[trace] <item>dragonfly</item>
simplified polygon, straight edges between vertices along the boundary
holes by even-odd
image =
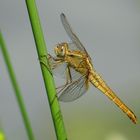
[[[55,57],[49,54],[48,57],[49,63],[52,70],[54,74],[58,74],[65,78],[66,82],[65,84],[57,88],[57,92],[58,98],[61,101],[65,102],[69,102],[73,101],[77,99],[86,93],[89,88],[90,83],[91,84],[96,88],[98,89],[112,101],[131,119],[133,123],[137,124],[137,119],[135,115],[121,100],[114,92],[106,83],[102,78],[99,73],[98,74],[93,66],[91,58],[83,45],[72,29],[64,13],[63,12],[60,16],[61,21],[63,26],[71,41],[69,43],[65,42],[60,43],[55,46],[54,51],[56,56]]]

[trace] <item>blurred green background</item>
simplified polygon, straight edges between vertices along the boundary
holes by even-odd
[[[110,86],[125,103],[134,111],[139,121],[140,117],[140,52],[140,1],[138,0],[86,0],[82,1],[78,0],[64,1],[66,0],[53,1],[41,0],[36,0],[38,7],[44,33],[45,39],[47,43],[48,52],[53,53],[54,45],[63,41],[70,41],[61,24],[59,16],[61,12],[65,13],[70,23],[91,56],[95,69],[100,73]],[[23,95],[35,135],[37,140],[56,140],[55,136],[49,108],[38,60],[31,28],[26,8],[25,1],[21,0],[0,0],[0,29],[2,30],[10,55]],[[140,140],[140,124],[135,125],[110,101],[98,90],[91,86],[88,92],[82,97],[75,102],[67,103],[61,103],[61,107],[68,137],[69,140]],[[27,140],[27,138],[19,111],[4,63],[1,52],[0,53],[0,127],[4,128],[4,131],[8,140]]]

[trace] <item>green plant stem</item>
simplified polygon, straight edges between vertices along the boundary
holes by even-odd
[[[56,93],[53,76],[52,75],[48,64],[47,55],[47,51],[45,42],[41,26],[36,5],[35,0],[26,0],[26,3],[30,20],[35,41],[38,55],[40,61],[41,67],[42,72],[45,86],[47,93],[48,98],[51,111],[51,113],[53,121],[56,134],[57,140],[67,140],[64,126],[60,109],[60,107],[59,103],[57,99]]]
[[[15,92],[15,94],[19,107],[24,123],[27,133],[28,137],[29,140],[34,140],[34,138],[31,126],[30,125],[29,121],[25,107],[21,94],[17,81],[15,75],[12,65],[10,61],[9,55],[7,50],[6,47],[1,31],[0,34],[0,44],[2,52],[5,62],[7,66],[7,68],[10,78],[13,88]]]
[[[2,125],[0,121],[0,140],[6,140],[6,135]]]
[[[4,132],[0,130],[0,140],[6,140],[6,138]]]

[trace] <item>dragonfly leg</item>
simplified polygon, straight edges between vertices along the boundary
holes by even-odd
[[[52,59],[55,61],[60,61],[61,59],[53,57],[52,55],[48,54],[47,58],[49,59],[47,60]],[[45,55],[45,57],[46,57],[46,56]]]
[[[70,67],[68,66],[67,65],[66,72],[66,82],[67,84],[72,82],[72,76],[70,71]]]
[[[43,64],[48,70],[51,74],[52,76],[52,72],[51,69],[53,69],[58,65],[62,63],[62,61],[63,60],[52,57],[49,53],[48,56],[44,55],[40,56],[39,60],[41,64]],[[54,61],[53,65],[50,65],[49,61],[50,63],[50,59],[52,59]],[[49,62],[45,61],[48,59]]]
[[[55,69],[56,67],[64,62],[62,59],[58,58],[56,58],[52,56],[49,54],[48,53],[48,58],[50,66],[52,69]],[[52,61],[53,61],[53,62],[52,63]]]
[[[40,64],[44,65],[50,73],[52,76],[52,72],[49,65],[47,61],[46,62],[47,58],[46,60],[47,56],[45,55],[43,55],[39,57]]]

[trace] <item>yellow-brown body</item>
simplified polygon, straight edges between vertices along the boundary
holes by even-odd
[[[74,50],[70,50],[67,43],[62,43],[64,44],[60,44],[60,46],[63,46],[65,50],[63,58],[63,62],[64,61],[71,67],[82,75],[86,75],[88,85],[87,83],[86,87],[87,85],[87,89],[90,82],[92,84],[97,88],[103,93],[119,107],[123,112],[127,114],[127,116],[134,122],[132,123],[136,123],[137,121],[135,114],[121,101],[109,87],[101,77],[95,70],[93,67],[91,60],[87,54],[81,51]],[[57,51],[59,50],[54,50]]]

